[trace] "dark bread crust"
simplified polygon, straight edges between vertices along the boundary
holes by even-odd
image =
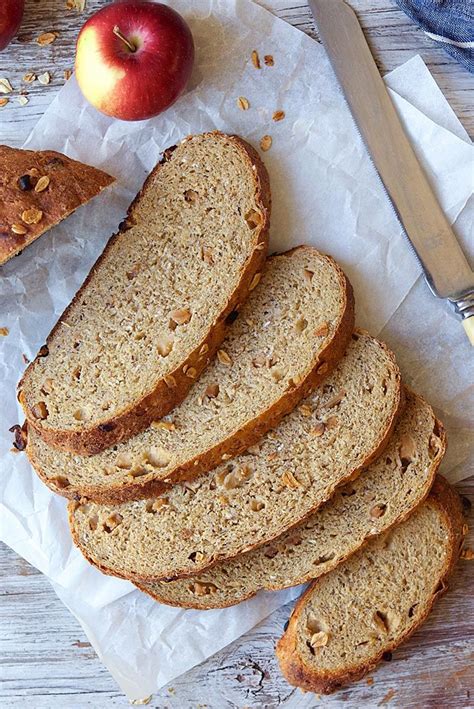
[[[443,477],[437,476],[431,492],[424,504],[435,507],[444,517],[449,537],[448,543],[449,554],[441,574],[436,590],[428,601],[423,615],[396,641],[390,642],[370,661],[360,665],[348,666],[345,670],[338,673],[332,672],[317,672],[307,666],[297,654],[296,648],[298,620],[307,602],[311,597],[321,579],[312,583],[299,599],[292,613],[287,630],[277,643],[276,654],[283,674],[289,683],[308,691],[324,694],[330,694],[342,686],[360,679],[377,666],[383,658],[383,654],[394,650],[414,633],[427,617],[438,597],[447,591],[447,581],[452,572],[459,557],[464,537],[464,520],[461,500],[455,491]]]
[[[28,245],[114,182],[114,178],[99,169],[84,164],[55,151],[32,151],[0,145],[0,265],[21,252]],[[37,224],[23,225],[21,214],[32,207],[43,211],[43,217]],[[44,191],[36,192],[34,186],[38,178],[44,176],[50,177],[50,183]],[[21,190],[17,180],[27,175],[31,176],[29,189]],[[11,230],[14,224],[22,225],[27,229],[27,233],[23,235],[16,234]]]
[[[86,559],[105,574],[139,583],[143,582],[164,581],[181,578],[193,577],[202,572],[211,568],[225,559],[231,559],[243,553],[260,547],[296,527],[310,517],[326,502],[330,499],[336,490],[343,485],[358,477],[367,466],[376,459],[386,446],[392,434],[398,419],[404,407],[405,401],[400,372],[394,355],[384,343],[375,340],[384,351],[393,369],[398,387],[397,394],[392,414],[384,430],[380,433],[377,443],[360,466],[353,470],[346,476],[334,484],[327,497],[299,518],[295,515],[294,523],[286,527],[282,527],[277,531],[272,533],[257,543],[249,543],[241,547],[236,553],[228,555],[225,553],[210,560],[204,561],[200,564],[196,561],[192,571],[181,569],[171,568],[164,572],[158,577],[152,577],[133,572],[125,574],[109,568],[102,563],[90,556],[81,544],[74,522],[74,513],[76,509],[77,502],[70,502],[68,506],[68,516],[71,534],[74,544],[79,548]],[[357,330],[351,337],[358,337],[359,335],[370,336],[362,330]]]
[[[175,483],[193,479],[215,468],[221,461],[224,454],[231,457],[238,455],[257,442],[266,432],[272,428],[331,373],[343,355],[352,335],[354,323],[354,299],[352,287],[342,270],[330,256],[322,255],[324,260],[330,264],[339,283],[344,298],[338,321],[334,323],[334,333],[300,383],[289,389],[256,417],[247,421],[241,429],[211,448],[190,459],[169,473],[166,478],[171,482],[165,483],[162,479],[157,481],[124,480],[105,489],[101,486],[88,486],[60,488],[51,480],[47,478],[39,460],[34,455],[30,447],[26,449],[30,461],[38,475],[48,487],[58,494],[73,500],[85,498],[101,504],[118,504],[132,500],[159,495]],[[288,257],[301,250],[315,251],[312,247],[298,246],[283,254]]]
[[[269,177],[264,165],[254,148],[237,136],[228,136],[216,131],[210,134],[223,140],[232,142],[239,150],[254,176],[256,203],[259,207],[263,218],[261,224],[254,231],[254,242],[252,250],[243,266],[239,285],[228,297],[227,302],[207,335],[180,365],[166,376],[173,376],[177,385],[170,388],[163,379],[159,380],[147,394],[127,407],[119,414],[96,422],[92,427],[78,431],[53,429],[43,426],[41,421],[35,418],[22,390],[27,382],[29,372],[35,367],[39,356],[28,366],[19,384],[19,400],[23,407],[28,423],[48,445],[83,455],[93,455],[144,430],[153,420],[160,419],[185,398],[194,380],[183,374],[183,369],[194,368],[198,377],[215,354],[225,336],[227,328],[226,318],[246,299],[254,276],[262,267],[267,255],[271,204]],[[51,342],[62,320],[67,319],[67,315],[94,277],[100,278],[100,266],[111,246],[133,223],[134,207],[163,163],[170,159],[173,149],[167,149],[161,162],[154,169],[129,207],[126,219],[121,224],[117,233],[110,238],[104,250],[93,266],[89,274],[69,305],[60,317],[46,340],[46,345]],[[205,357],[199,353],[204,344],[209,348]],[[185,141],[193,140],[193,136],[189,136]]]
[[[446,435],[444,427],[440,420],[434,417],[434,426],[440,441],[440,446],[436,456],[431,463],[428,477],[424,488],[414,507],[409,511],[400,515],[389,525],[376,534],[370,532],[360,545],[356,547],[346,554],[338,558],[332,566],[326,568],[324,574],[328,573],[334,568],[364,547],[375,537],[385,533],[408,518],[426,499],[429,494],[435,494],[432,490],[437,472],[446,452]],[[259,591],[243,593],[234,599],[224,603],[206,603],[204,599],[200,601],[198,596],[194,601],[173,603],[168,596],[163,596],[156,590],[142,583],[135,583],[137,588],[157,601],[169,606],[206,610],[229,607],[254,597]],[[294,577],[285,584],[273,584],[270,579],[262,585],[259,590],[276,591],[306,583],[315,578],[314,576],[305,575],[298,577]],[[421,396],[416,395],[420,400],[425,401]]]

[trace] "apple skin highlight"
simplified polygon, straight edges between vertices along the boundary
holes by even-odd
[[[167,6],[142,0],[122,0],[105,7],[89,19],[82,28],[77,41],[75,72],[79,86],[86,99],[103,114],[130,121],[143,120],[158,115],[174,103],[184,91],[192,70],[194,59],[194,44],[190,29],[180,15]]]

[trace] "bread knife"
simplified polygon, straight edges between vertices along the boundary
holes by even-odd
[[[474,347],[474,274],[407,138],[369,48],[354,10],[343,0],[309,0],[309,4],[325,49],[356,124],[398,218],[422,267],[428,285],[435,296],[449,301],[463,324],[470,341]]]

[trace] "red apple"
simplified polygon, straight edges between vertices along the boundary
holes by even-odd
[[[20,25],[23,16],[24,6],[24,0],[0,0],[0,51],[2,51],[9,43],[15,35]]]
[[[191,73],[194,59],[194,46],[191,31],[181,16],[168,6],[143,0],[119,0],[100,10],[87,21],[80,32],[77,43],[75,72],[78,83],[86,99],[101,112],[125,120],[143,120],[157,115],[174,103],[184,90]]]

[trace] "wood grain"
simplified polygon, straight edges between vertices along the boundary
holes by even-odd
[[[364,681],[329,698],[321,698],[295,690],[286,683],[279,672],[274,654],[274,645],[290,613],[291,607],[281,608],[251,632],[156,694],[150,702],[150,707],[229,709],[252,707],[303,709],[321,705],[359,709],[389,705],[405,709],[474,707],[474,620],[474,562],[463,561],[459,565],[450,591],[438,604],[428,623],[386,663],[373,674],[373,685]],[[0,653],[1,679],[0,700],[4,707],[46,709],[77,707],[124,707],[129,704],[103,665],[99,661],[77,622],[58,600],[45,577],[2,544],[0,548]],[[0,111],[0,142],[20,146],[64,82],[64,70],[72,68],[74,43],[80,27],[87,16],[105,4],[107,0],[87,0],[87,12],[80,14],[65,10],[65,0],[26,0],[26,12],[20,36],[0,57],[0,76],[8,77],[16,89],[7,107]],[[474,134],[474,78],[436,46],[398,10],[392,0],[350,0],[358,14],[382,74],[389,71],[419,52],[469,133]],[[263,4],[284,19],[318,39],[305,3],[288,0],[262,0]],[[24,84],[21,79],[27,71],[52,73],[52,80],[49,86]],[[51,29],[59,33],[53,45],[41,47],[33,39]],[[457,487],[474,500],[474,479]],[[23,108],[16,103],[20,88],[28,91],[29,103]],[[471,532],[469,545],[474,548],[474,536]]]

